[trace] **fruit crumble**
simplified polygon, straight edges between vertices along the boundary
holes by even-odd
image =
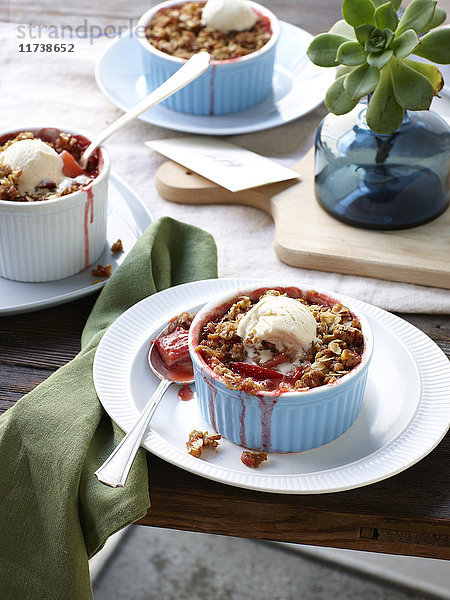
[[[213,61],[219,61],[239,58],[261,49],[270,39],[272,34],[269,19],[257,13],[257,19],[255,25],[247,31],[231,31],[226,33],[202,24],[202,12],[206,2],[187,2],[161,9],[155,14],[146,30],[146,36],[150,44],[159,50],[175,57],[187,59],[201,50],[205,50],[209,52]]]
[[[264,451],[258,452],[243,451],[241,455],[241,462],[248,467],[253,468],[259,468],[262,462],[267,461],[267,452]]]
[[[104,265],[99,264],[98,263],[97,268],[91,270],[91,272],[92,276],[99,277],[109,278],[112,274],[112,264]]]
[[[364,341],[360,321],[343,305],[311,291],[303,293],[295,288],[262,290],[252,299],[248,296],[243,296],[215,311],[201,332],[196,350],[207,364],[228,388],[252,394],[271,392],[278,394],[289,392],[299,392],[336,382],[359,364],[364,348]],[[256,333],[262,322],[271,336],[265,337]],[[271,304],[283,305],[284,313],[275,314]],[[253,316],[257,309],[261,314]],[[278,328],[280,335],[275,337]],[[296,309],[299,315],[294,314]]]
[[[157,338],[154,343],[169,378],[179,382],[189,383],[194,379],[193,368],[188,345],[189,330],[194,316],[186,312],[184,312],[173,318],[169,323],[164,334]],[[185,400],[190,399],[186,386],[180,390],[179,398]]]
[[[155,340],[155,344],[165,365],[169,368],[181,363],[191,362],[188,345],[189,328],[194,317],[187,312],[182,313],[170,321],[165,334]]]
[[[29,131],[25,131],[9,134],[0,138],[0,200],[20,202],[32,202],[55,199],[72,193],[87,186],[98,176],[100,169],[99,153],[98,149],[91,157],[85,169],[81,168],[79,161],[83,152],[90,143],[87,139],[80,135],[74,135],[50,128],[40,130],[38,136]]]
[[[199,459],[204,449],[209,448],[216,449],[222,436],[218,434],[209,434],[206,430],[206,432],[196,430],[190,431],[188,442],[186,442],[186,447],[189,454]]]
[[[112,244],[110,249],[112,253],[122,253],[124,250],[122,240],[119,238],[117,241]]]

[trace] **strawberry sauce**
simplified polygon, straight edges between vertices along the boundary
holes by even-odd
[[[193,371],[193,367],[189,352],[188,343],[188,330],[181,327],[177,327],[172,331],[156,339],[155,344],[156,351],[162,366],[166,370],[168,378],[174,381],[187,384],[193,380],[194,376]],[[180,391],[183,400],[187,399],[190,388],[186,384]],[[188,389],[183,391],[184,387]]]
[[[211,64],[210,68],[211,72],[210,85],[210,104],[209,113],[210,115],[214,115],[215,93],[215,81],[216,69],[216,65],[212,64]]]
[[[272,397],[265,395],[267,396],[260,396],[258,397],[260,413],[261,435],[261,447],[266,450],[270,449],[271,445],[271,432],[272,414],[275,406],[278,400],[278,397]]]
[[[167,371],[168,377],[174,381],[182,383],[187,383],[193,380],[194,376],[193,371],[192,362],[188,363],[181,363],[168,368],[167,367]]]
[[[183,401],[189,401],[193,399],[194,395],[192,390],[190,386],[189,385],[185,385],[179,390],[178,394],[178,398]]]
[[[247,442],[245,422],[246,409],[245,398],[240,391],[239,395],[241,403],[241,412],[239,417],[240,423],[240,442],[242,446],[247,447]]]
[[[216,398],[217,390],[213,381],[208,377],[204,377],[204,380],[209,390],[209,412],[210,422],[215,431],[217,431],[216,414],[216,409],[215,402]]]
[[[93,223],[94,217],[94,195],[92,189],[92,183],[87,189],[86,187],[87,199],[85,204],[84,217],[84,245],[85,267],[86,268],[90,265],[89,254],[89,223]],[[90,220],[89,217],[89,211],[90,213]]]

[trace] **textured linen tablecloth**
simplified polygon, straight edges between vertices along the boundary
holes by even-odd
[[[450,291],[432,288],[290,267],[279,260],[273,250],[274,224],[270,217],[257,209],[239,206],[193,206],[173,204],[161,199],[152,182],[156,169],[165,159],[144,146],[146,140],[182,136],[179,132],[167,130],[136,120],[105,143],[112,156],[112,169],[134,188],[148,206],[155,218],[167,215],[203,228],[214,236],[218,248],[220,277],[249,277],[280,278],[349,295],[392,311],[428,313],[450,313]],[[110,40],[99,38],[94,40],[74,39],[75,52],[71,54],[19,53],[19,43],[25,43],[26,39],[19,40],[16,26],[9,24],[1,28],[2,66],[0,73],[1,115],[0,120],[3,130],[12,126],[40,125],[66,127],[80,130],[92,137],[122,114],[100,91],[94,77],[95,63]],[[293,122],[274,129],[228,138],[236,144],[289,165],[296,163],[312,144],[317,125],[326,113],[325,108],[321,106],[313,112]]]

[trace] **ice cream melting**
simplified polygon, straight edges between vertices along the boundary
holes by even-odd
[[[261,298],[243,317],[238,324],[237,333],[243,340],[245,349],[250,360],[263,363],[273,358],[273,352],[269,349],[265,348],[263,342],[273,344],[277,352],[285,354],[289,357],[285,365],[279,364],[276,369],[286,372],[293,369],[292,357],[300,355],[307,351],[315,339],[317,330],[316,321],[308,306],[297,300],[286,296],[276,296],[268,295]]]
[[[63,180],[64,176],[62,171],[63,163],[61,158],[55,150],[40,139],[23,139],[15,142],[6,148],[0,155],[0,164],[10,167],[13,172],[20,170],[22,171],[18,181],[18,189],[20,195],[31,194],[35,193],[35,188],[43,181],[47,180],[52,181],[58,186]]]
[[[251,7],[247,0],[208,0],[205,5],[202,12],[202,25],[216,29],[223,33],[227,33],[231,31],[247,31],[253,28],[258,18],[256,14]]]

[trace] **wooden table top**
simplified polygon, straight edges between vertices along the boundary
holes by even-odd
[[[450,433],[437,448],[415,466],[396,476],[376,484],[347,492],[315,495],[290,495],[255,492],[216,483],[184,471],[148,453],[148,460],[152,506],[147,515],[139,524],[243,537],[400,554],[450,559]],[[39,312],[0,318],[0,413],[6,411],[22,396],[74,357],[79,350],[81,331],[96,298],[95,294],[86,298]],[[134,20],[147,9],[148,3],[136,0],[125,3],[118,0],[105,0],[93,3],[89,0],[68,1],[59,5],[50,0],[37,3],[25,0],[0,9],[0,20],[18,22],[50,22],[79,23],[85,17],[103,23],[125,23],[130,19]],[[314,33],[325,31],[340,17],[340,0],[272,0],[269,7],[281,18]],[[450,316],[405,315],[400,315],[430,336],[450,358]],[[450,12],[450,0],[441,0],[440,5]]]

